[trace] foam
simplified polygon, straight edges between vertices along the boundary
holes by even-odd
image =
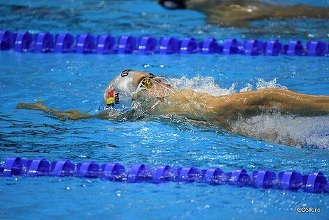
[[[214,78],[212,77],[197,76],[190,79],[185,76],[181,77],[183,78],[173,78],[169,79],[169,84],[171,84],[174,88],[181,89],[192,89],[197,92],[200,93],[208,93],[212,95],[218,96],[219,95],[226,95],[231,94],[235,92],[235,84],[231,84],[233,85],[228,89],[219,87],[215,82]]]
[[[276,114],[272,115],[266,114],[261,114],[263,115],[256,116],[246,119],[241,119],[233,124],[233,130],[251,137],[271,141],[276,143],[300,147],[323,148],[329,149],[329,125],[328,127],[329,116],[309,117],[296,117],[292,115],[284,115]]]
[[[257,116],[255,116],[247,119],[241,118],[232,125],[233,131],[244,134],[249,137],[270,141],[281,144],[299,147],[329,148],[329,126],[327,122],[329,121],[329,116],[313,117],[299,117],[292,115],[283,115],[279,112],[264,112]],[[238,92],[242,92],[272,88],[282,88],[287,89],[286,87],[281,85],[277,82],[277,77],[269,81],[259,78],[254,86],[250,84],[247,84],[239,90],[235,89],[236,85],[233,83],[230,88],[222,88],[216,85],[214,78],[212,77],[197,76],[189,79],[185,76],[181,78],[168,79],[170,84],[179,89],[192,89],[197,92],[205,92],[216,96],[232,94]]]
[[[243,92],[250,91],[254,90],[254,86],[248,83],[242,88],[238,90],[233,82],[230,88],[222,88],[215,83],[215,79],[213,77],[205,76],[197,76],[190,79],[184,76],[180,78],[174,78],[168,79],[168,83],[172,85],[174,88],[183,89],[192,89],[199,93],[208,93],[215,96],[226,95],[232,94],[238,92]],[[281,85],[277,82],[277,77],[269,81],[265,81],[264,79],[258,78],[256,84],[256,90],[259,90],[269,88],[282,88],[286,89],[286,87]]]

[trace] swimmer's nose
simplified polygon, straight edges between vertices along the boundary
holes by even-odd
[[[160,77],[156,77],[152,79],[157,83],[161,84],[168,88],[172,88],[172,86],[168,83],[164,82],[164,80]]]
[[[163,82],[162,78],[158,77],[154,77],[153,79],[154,81],[159,83],[163,83]]]

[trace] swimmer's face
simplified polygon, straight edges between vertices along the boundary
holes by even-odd
[[[164,82],[162,78],[161,77],[157,77],[150,73],[144,72],[137,72],[134,76],[134,87],[135,85],[137,91],[140,90],[144,90],[150,95],[155,97],[160,98],[167,96],[174,91],[170,84]]]

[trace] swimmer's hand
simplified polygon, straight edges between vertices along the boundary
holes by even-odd
[[[43,104],[45,102],[42,100],[40,101],[39,101],[35,103],[19,103],[16,105],[16,109],[26,109],[45,111],[44,112],[51,110],[48,107]]]
[[[92,118],[96,116],[97,115],[91,115],[87,113],[82,113],[77,110],[59,111],[61,110],[52,109],[44,105],[44,101],[37,101],[39,102],[31,103],[19,103],[16,105],[16,109],[25,109],[41,111],[55,116],[64,121],[65,120],[69,119],[74,120]]]

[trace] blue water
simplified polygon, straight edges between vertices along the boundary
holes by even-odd
[[[328,157],[329,117],[321,117],[313,119],[301,118],[270,117],[263,121],[264,129],[270,129],[273,125],[282,123],[289,128],[281,133],[288,132],[305,141],[310,146],[314,144],[322,149],[304,148],[295,148],[236,135],[216,128],[196,127],[185,121],[152,118],[131,122],[117,122],[97,119],[76,121],[61,121],[40,112],[14,109],[16,103],[44,100],[46,105],[59,109],[77,109],[94,113],[100,104],[103,89],[111,79],[124,69],[131,68],[169,75],[177,85],[220,94],[238,92],[245,89],[261,87],[283,87],[300,92],[319,95],[329,95],[328,68],[328,57],[299,57],[295,56],[261,57],[210,55],[101,55],[17,53],[13,51],[0,51],[0,87],[1,97],[0,124],[0,162],[13,155],[28,158],[43,157],[51,161],[58,159],[69,159],[75,162],[93,160],[99,163],[120,162],[128,167],[136,163],[144,163],[151,166],[166,164],[176,167],[190,165],[201,168],[216,166],[227,172],[239,168],[244,168],[249,172],[258,169],[270,169],[276,172],[293,169],[306,174],[314,170],[321,171],[328,177],[329,171]],[[107,218],[120,219],[239,219],[327,219],[329,215],[329,194],[316,194],[269,189],[255,189],[250,187],[214,186],[197,183],[186,184],[168,183],[161,184],[139,183],[134,184],[109,182],[98,179],[43,177],[33,178],[19,177],[0,178],[0,219],[103,219]],[[110,33],[115,36],[126,34],[137,36],[151,35],[156,37],[169,36],[183,37],[190,35],[200,39],[211,37],[222,39],[233,37],[240,39],[255,37],[267,39],[279,36],[273,30],[266,33],[253,32],[245,29],[223,28],[206,24],[204,14],[191,11],[165,11],[153,1],[110,1],[106,2],[84,1],[59,1],[52,3],[45,1],[16,1],[0,4],[1,17],[0,28],[13,31],[26,30],[37,33],[43,31],[54,33],[68,31],[75,35],[88,32],[93,34]],[[310,27],[304,21],[298,21],[300,32],[280,34],[281,41],[299,39],[305,42],[314,36],[328,42],[327,24],[309,20]],[[322,213],[296,213],[298,207],[320,208]],[[8,4],[29,5],[33,8],[10,11]],[[329,5],[327,1],[317,1],[322,5]],[[47,16],[47,9],[54,13]],[[136,4],[142,5],[137,10]],[[318,25],[316,30],[312,24]]]

